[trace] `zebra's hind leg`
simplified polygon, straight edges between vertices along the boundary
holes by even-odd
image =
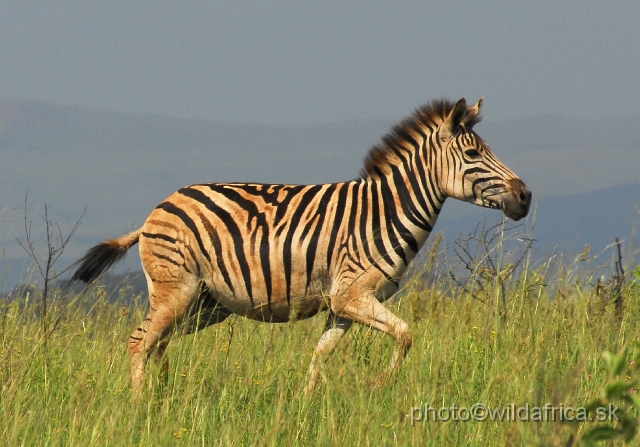
[[[161,365],[160,370],[160,383],[163,388],[168,384],[169,372],[169,360],[166,351],[170,340],[168,337],[161,340],[157,345],[155,352],[155,361]]]
[[[232,312],[220,304],[216,299],[208,286],[202,284],[197,298],[185,318],[185,323],[184,334],[190,334],[201,330],[211,325],[217,324],[222,322],[232,314]]]
[[[156,284],[150,296],[150,309],[142,324],[138,327],[130,337],[128,343],[131,365],[131,376],[135,400],[140,396],[144,382],[146,366],[151,353],[156,350],[156,358],[162,360],[164,368],[168,371],[168,361],[165,356],[165,352],[168,342],[168,336],[172,328],[181,320],[197,293],[197,285],[190,285],[184,282],[179,285],[172,285],[172,283]]]
[[[305,394],[311,394],[317,383],[323,364],[326,359],[334,350],[341,339],[351,326],[353,321],[343,318],[337,317],[330,312],[326,325],[325,330],[318,343],[315,350],[309,367],[308,374],[309,381],[305,389]]]

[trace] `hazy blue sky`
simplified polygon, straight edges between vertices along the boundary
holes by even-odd
[[[382,118],[396,120],[433,97],[486,97],[485,116],[490,120],[550,113],[571,117],[621,116],[640,110],[640,2],[636,0],[569,0],[464,2],[386,1],[317,2],[297,1],[182,1],[146,0],[130,1],[13,0],[0,2],[0,97],[35,100],[107,110],[152,113],[188,118],[199,118],[252,123],[299,124],[351,119]]]

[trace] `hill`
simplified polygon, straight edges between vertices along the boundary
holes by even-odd
[[[93,244],[139,226],[158,203],[178,188],[189,184],[213,181],[252,181],[282,183],[320,183],[347,180],[357,176],[366,153],[394,124],[386,121],[356,121],[285,127],[216,122],[180,120],[161,116],[116,113],[14,100],[0,100],[0,180],[3,259],[10,277],[3,282],[12,284],[28,264],[22,250],[14,240],[24,235],[23,206],[27,190],[34,235],[42,234],[40,227],[43,204],[47,203],[51,219],[60,223],[63,231],[70,229],[87,204],[88,210],[62,261],[71,262]],[[636,208],[640,194],[638,175],[640,141],[637,132],[640,114],[625,117],[580,121],[545,115],[513,120],[481,123],[476,129],[503,161],[522,177],[532,190],[539,217],[536,226],[536,238],[542,247],[564,246],[574,248],[577,242],[604,245],[616,237],[631,238],[631,226],[639,221]],[[448,232],[473,230],[481,210],[469,205],[447,204],[436,229]],[[488,214],[497,220],[496,212]]]

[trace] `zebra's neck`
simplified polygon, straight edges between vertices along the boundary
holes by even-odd
[[[429,175],[429,169],[423,164],[424,170],[417,169],[418,159],[410,162],[391,165],[387,174],[366,179],[374,205],[370,211],[378,215],[371,220],[380,232],[389,244],[387,252],[396,261],[389,259],[388,263],[397,268],[397,273],[401,273],[425,243],[435,224],[443,205],[445,198],[434,181],[435,175]],[[375,200],[379,200],[380,206],[375,206]]]

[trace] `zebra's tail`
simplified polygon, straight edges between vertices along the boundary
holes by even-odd
[[[88,283],[93,281],[123,257],[130,248],[138,242],[142,229],[126,234],[118,238],[105,241],[93,247],[78,261],[80,264],[70,281],[73,282],[79,280]]]

